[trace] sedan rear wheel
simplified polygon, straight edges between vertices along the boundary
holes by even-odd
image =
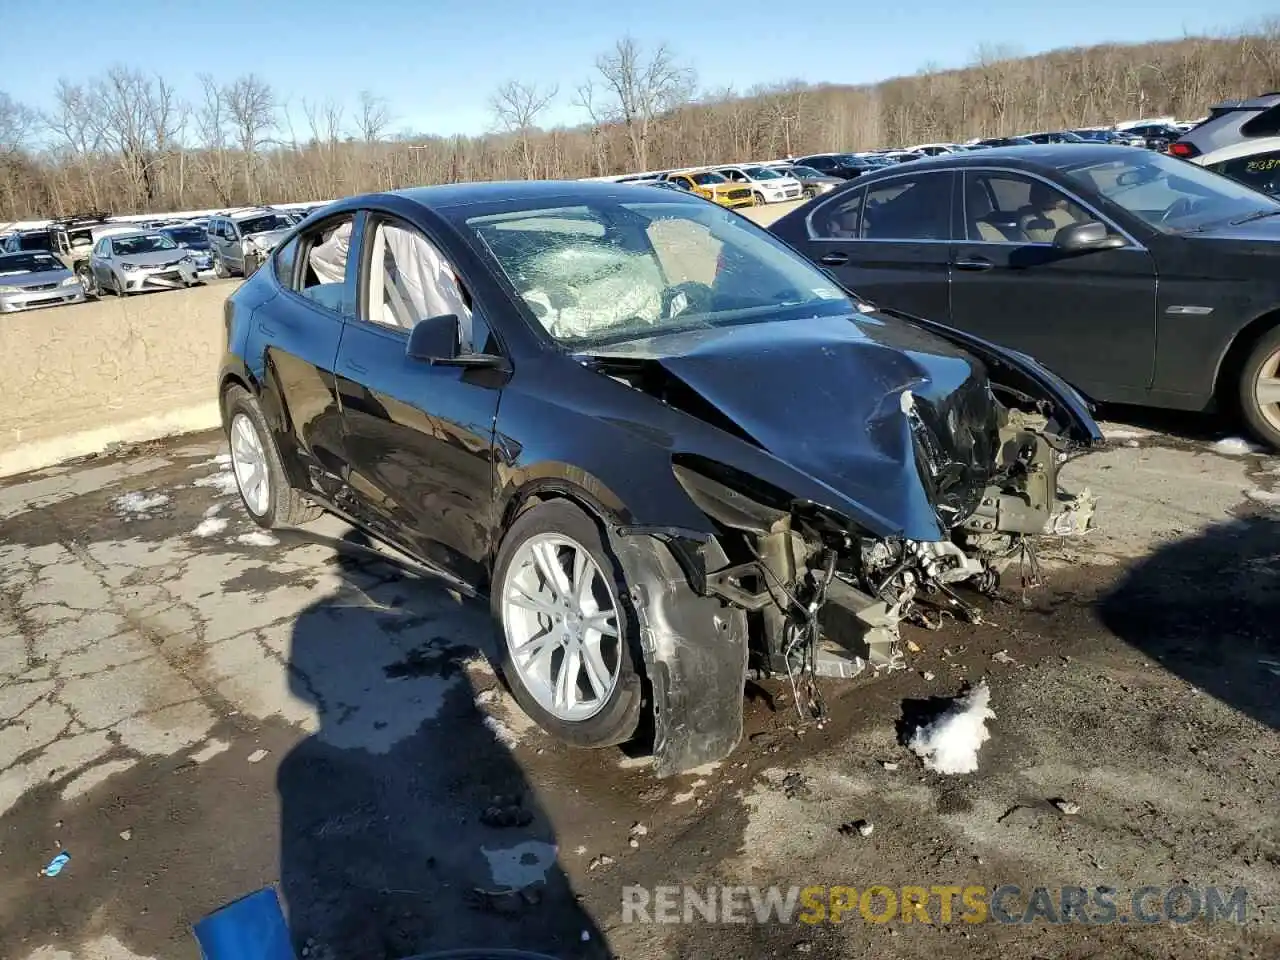
[[[1280,326],[1264,335],[1254,347],[1243,368],[1240,385],[1241,412],[1253,433],[1274,449],[1280,449]]]
[[[523,709],[546,731],[576,746],[602,747],[625,742],[636,732],[643,692],[633,647],[635,632],[622,600],[627,595],[618,564],[591,518],[569,501],[555,500],[534,506],[519,517],[504,540],[495,567],[491,602],[494,616],[503,631],[502,670],[506,682]]]
[[[253,520],[261,526],[268,529],[296,526],[316,518],[324,511],[303,498],[290,484],[278,451],[257,400],[240,386],[234,386],[229,389],[224,402],[226,429],[230,450],[232,468],[242,501]]]

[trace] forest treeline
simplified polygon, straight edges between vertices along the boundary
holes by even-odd
[[[742,90],[699,90],[696,70],[667,45],[649,49],[626,37],[596,58],[587,77],[573,91],[540,87],[515,77],[496,86],[491,98],[492,132],[482,136],[420,136],[400,131],[386,100],[366,89],[353,104],[302,101],[299,109],[285,109],[288,95],[253,74],[228,79],[201,75],[199,96],[184,100],[168,79],[123,64],[90,79],[58,81],[50,109],[38,111],[0,92],[0,221],[88,212],[136,213],[322,199],[417,184],[515,178],[574,178],[674,166],[758,159],[825,150],[852,150],[1115,122],[1138,116],[1200,117],[1216,101],[1280,90],[1280,24],[1279,19],[1231,35],[1059,50],[1024,58],[1008,48],[982,48],[964,69],[933,69],[864,86],[782,83]],[[547,129],[541,124],[553,105],[576,105],[585,121],[578,127]]]

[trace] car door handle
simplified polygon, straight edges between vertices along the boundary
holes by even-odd
[[[957,269],[971,271],[984,271],[992,268],[995,265],[990,261],[984,258],[978,257],[973,258],[959,259],[954,262],[953,266]]]
[[[277,335],[276,329],[259,322],[258,326],[259,332],[268,337],[273,337]]]
[[[352,360],[346,360],[344,363],[345,368],[350,371],[359,374],[367,373],[367,368],[364,366]]]
[[[848,255],[843,252],[832,252],[822,256],[819,263],[829,266],[836,266],[843,265],[848,263]]]

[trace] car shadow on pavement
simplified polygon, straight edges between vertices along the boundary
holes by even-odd
[[[1275,625],[1280,621],[1280,517],[1253,515],[1214,525],[1197,535],[1165,545],[1127,571],[1100,604],[1099,616],[1112,632],[1184,680],[1272,729],[1280,729],[1280,632]]]
[[[487,653],[495,637],[486,605],[461,598],[440,583],[422,579],[382,557],[372,560],[359,533],[339,544],[343,587],[302,612],[292,632],[288,668],[292,694],[316,706],[320,726],[283,759],[278,772],[281,819],[280,878],[296,952],[313,960],[390,960],[428,951],[468,948],[525,948],[565,959],[610,956],[599,929],[577,900],[558,858],[554,831],[509,744],[516,738],[498,708],[511,702],[477,650]]]

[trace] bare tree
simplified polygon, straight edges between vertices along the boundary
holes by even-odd
[[[541,90],[536,84],[526,84],[516,80],[510,80],[501,86],[491,97],[490,107],[501,130],[516,137],[525,178],[534,179],[537,174],[537,161],[534,140],[538,120],[559,92],[556,85]]]
[[[165,81],[122,66],[114,66],[89,87],[86,104],[91,113],[91,123],[102,146],[116,158],[128,182],[134,204],[154,205],[161,194],[163,183],[163,168],[167,154],[177,140],[180,124],[180,112],[173,89]]]
[[[655,123],[661,115],[688,101],[694,89],[696,75],[692,68],[678,63],[671,51],[662,43],[648,56],[635,40],[628,36],[618,41],[613,49],[599,56],[594,66],[611,98],[606,107],[608,119],[624,127],[632,161],[637,169],[644,170],[648,168],[650,136]]]
[[[6,92],[0,90],[0,152],[14,152],[27,146],[31,138],[41,125],[41,119],[38,113],[25,105],[15,100]]]
[[[368,90],[362,90],[359,95],[357,121],[357,130],[362,141],[373,143],[383,139],[393,120],[389,105],[385,98],[377,96]]]
[[[245,190],[250,203],[258,200],[255,178],[259,150],[266,144],[268,133],[277,126],[277,106],[274,91],[265,81],[251,73],[238,78],[224,88],[223,95],[232,129],[242,155]]]

